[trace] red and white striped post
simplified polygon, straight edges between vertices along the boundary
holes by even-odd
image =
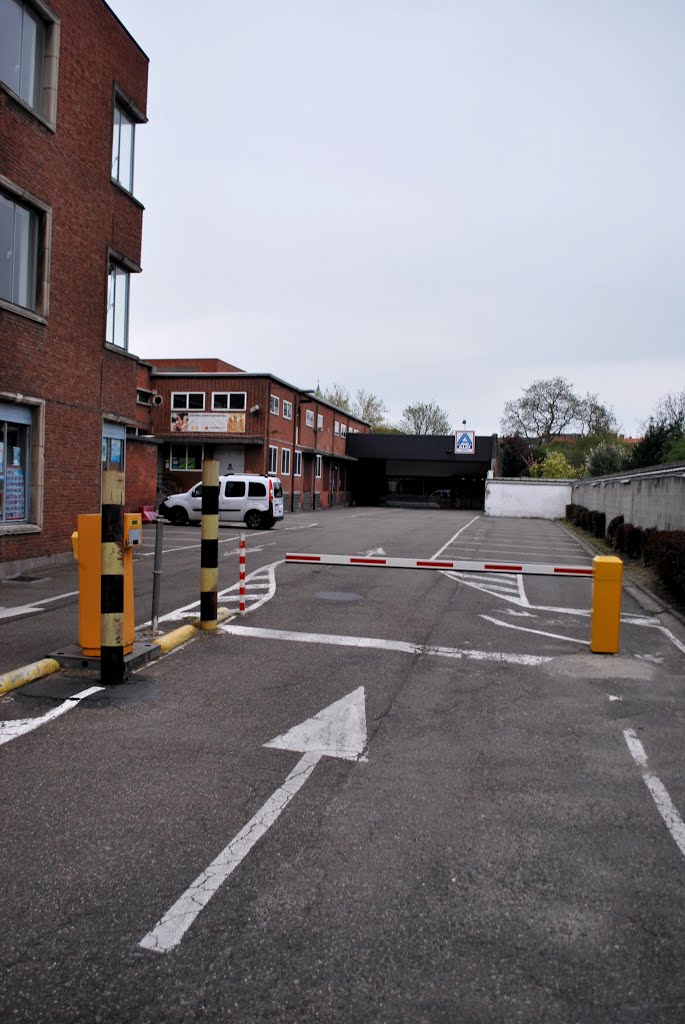
[[[240,535],[239,548],[239,611],[240,615],[244,615],[246,610],[245,585],[245,581],[246,575],[245,571],[246,563],[246,537],[245,532],[241,531]]]

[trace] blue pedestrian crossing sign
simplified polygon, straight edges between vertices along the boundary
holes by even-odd
[[[475,454],[475,432],[466,430],[455,431],[455,454]]]

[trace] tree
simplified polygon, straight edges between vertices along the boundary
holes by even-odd
[[[601,403],[597,395],[589,393],[579,400],[577,416],[580,426],[580,433],[585,436],[600,437],[615,437],[618,426],[613,409]]]
[[[573,391],[571,384],[563,378],[557,377],[552,379],[535,381],[528,388],[524,389],[523,397],[506,403],[501,423],[501,432],[506,435],[521,435],[528,439],[538,439],[545,443],[567,430],[579,417],[581,401]]]
[[[630,462],[630,453],[626,445],[620,442],[601,441],[587,454],[586,465],[588,475],[592,477],[606,475],[624,470]]]
[[[389,411],[382,400],[382,399],[361,387],[357,389],[351,411],[359,418],[369,423],[372,429],[377,429],[383,426]]]
[[[685,434],[685,390],[678,393],[668,393],[659,400],[655,411],[654,420],[658,423],[662,423],[674,433],[680,435]]]
[[[548,451],[543,461],[537,463],[530,468],[530,475],[534,477],[548,479],[572,479],[584,476],[584,470],[573,467],[568,461],[562,452],[558,451]]]
[[[352,405],[349,392],[344,386],[334,382],[331,387],[322,392],[319,389],[319,396],[334,406],[347,412],[352,412]]]
[[[406,406],[402,412],[402,417],[400,425],[403,431],[408,434],[423,435],[432,434],[443,435],[452,432],[447,413],[433,401],[428,403],[421,402]]]
[[[530,467],[544,458],[544,451],[535,444],[518,435],[514,435],[500,439],[499,446],[502,476],[507,478],[526,477],[530,475]]]

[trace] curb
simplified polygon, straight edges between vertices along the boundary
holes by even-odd
[[[63,666],[55,658],[46,658],[11,671],[0,676],[0,698],[15,689],[62,670]],[[161,654],[166,654],[191,640],[200,633],[213,632],[204,630],[200,625],[200,619],[190,624],[180,627],[152,641],[159,646]],[[227,609],[218,609],[217,623],[221,623],[234,614]]]

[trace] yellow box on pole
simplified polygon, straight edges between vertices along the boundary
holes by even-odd
[[[102,559],[101,514],[87,514],[78,516],[78,529],[71,536],[74,554],[79,566],[79,643],[85,656],[99,657],[101,645],[101,573]],[[142,539],[142,519],[140,515],[126,513],[124,519],[125,534],[123,554],[124,584],[124,654],[131,653],[135,639],[133,561],[133,547],[141,545]]]
[[[613,556],[596,556],[593,560],[593,578],[590,649],[594,653],[619,653],[623,564],[620,558]]]

